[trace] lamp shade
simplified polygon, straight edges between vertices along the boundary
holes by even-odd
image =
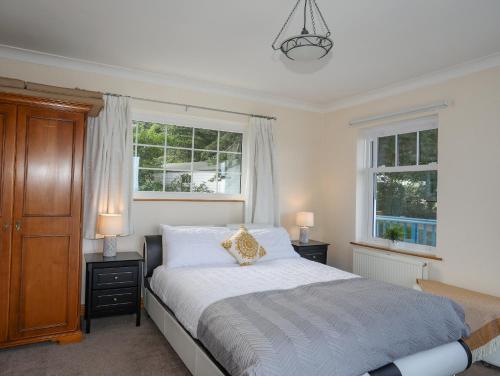
[[[122,218],[120,214],[99,214],[98,221],[97,232],[102,235],[108,236],[119,235],[122,231]]]
[[[314,225],[314,213],[312,212],[298,212],[296,216],[296,223],[298,226],[307,227],[313,227]]]

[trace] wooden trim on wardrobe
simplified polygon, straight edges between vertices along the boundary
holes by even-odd
[[[51,341],[60,344],[67,344],[80,342],[83,338],[83,334],[80,330],[57,334],[51,335],[47,335],[35,337],[32,337],[16,340],[0,343],[0,349],[2,349],[25,345]]]
[[[0,92],[0,101],[9,103],[33,106],[39,106],[56,110],[88,113],[94,106],[90,104],[78,103],[75,97],[75,101],[63,100],[56,100],[48,98],[45,96],[39,96],[35,93],[28,95],[20,94],[9,92]],[[16,89],[12,89],[13,92]]]

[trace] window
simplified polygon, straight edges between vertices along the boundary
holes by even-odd
[[[436,246],[438,165],[438,140],[437,117],[429,117],[389,125],[366,131],[364,147],[367,152],[362,170],[364,190],[368,198],[365,207],[369,218],[365,236],[366,240],[377,241],[386,238],[386,230],[395,227],[399,229],[404,247],[417,250],[429,250]]]
[[[133,120],[134,168],[134,190],[138,193],[152,193],[159,197],[163,193],[208,194],[240,195],[242,182],[242,155],[243,135],[242,131],[218,129],[212,124],[211,128],[186,125],[186,120],[170,121],[159,119],[146,119],[136,116],[142,120]]]

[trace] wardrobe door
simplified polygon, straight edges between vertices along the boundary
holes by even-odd
[[[82,113],[66,112],[34,107],[18,106],[16,164],[13,223],[9,338],[14,339],[55,334],[79,330],[80,282],[80,241],[82,162],[84,137],[84,117]]]
[[[15,150],[16,105],[0,103],[0,227],[0,332],[0,343],[7,339],[8,325],[8,301],[10,272],[11,250],[10,244],[11,240],[12,207],[13,189]]]

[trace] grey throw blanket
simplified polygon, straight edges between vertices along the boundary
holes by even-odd
[[[198,338],[223,367],[232,375],[287,376],[327,375],[332,376],[358,376],[392,362],[396,359],[454,341],[468,335],[468,328],[464,321],[464,313],[461,307],[449,299],[381,282],[359,278],[306,285],[288,290],[277,290],[255,293],[224,299],[209,306],[202,314],[197,330]]]

